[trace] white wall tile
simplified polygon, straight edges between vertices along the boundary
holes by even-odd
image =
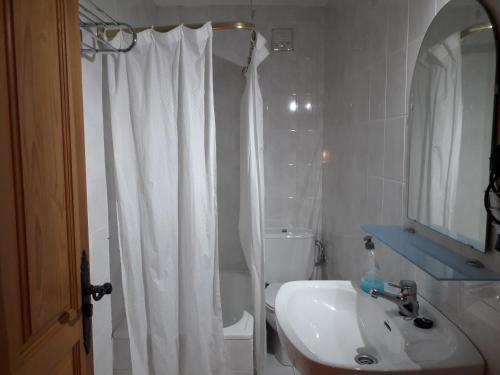
[[[89,239],[91,270],[92,283],[101,284],[109,281],[109,251],[108,228],[104,228],[89,234]]]
[[[359,2],[352,2],[359,7],[366,7],[372,5],[371,12],[368,25],[369,25],[369,60],[373,62],[378,62],[385,58],[387,46],[387,19],[388,15],[387,8],[388,10],[387,1],[383,0],[374,0],[371,5],[367,1]],[[347,16],[348,15],[342,13],[343,22],[347,25],[351,22]],[[366,33],[367,29],[363,29],[358,32]],[[347,28],[342,31],[348,30],[350,28]]]
[[[403,183],[385,179],[383,187],[383,197],[382,220],[383,224],[394,225],[401,225],[403,222],[403,216],[402,218],[403,210]]]
[[[405,100],[406,94],[406,45],[404,47],[388,55],[387,70],[387,84],[386,107],[386,117],[400,116],[406,113],[406,104]]]
[[[406,46],[408,35],[408,16],[409,0],[389,0],[387,5],[388,9],[387,44],[387,50],[388,54],[393,52]]]
[[[108,231],[108,221],[107,190],[105,177],[98,178],[95,178],[87,181],[87,208],[89,232],[91,235],[97,231],[104,229]]]
[[[85,121],[85,147],[86,169],[86,177],[88,181],[98,180],[105,178],[106,173],[105,170],[104,143],[103,135],[102,118],[100,122],[95,122]]]
[[[353,113],[353,120],[359,123],[368,121],[370,116],[369,112],[370,106],[370,71],[367,69],[361,69],[352,79],[352,93],[353,101],[352,105]]]
[[[385,124],[384,120],[376,120],[378,121],[373,121],[367,124],[366,129],[366,141],[367,175],[371,176],[383,177],[384,159],[384,146],[385,142],[384,133],[384,128]]]
[[[294,226],[312,226],[313,201],[319,206],[319,199],[307,200],[306,194],[320,194],[319,186],[321,179],[321,159],[317,156],[321,153],[323,125],[322,116],[323,109],[322,105],[324,68],[324,49],[317,46],[324,45],[324,12],[321,8],[298,7],[289,6],[285,7],[256,6],[255,21],[259,30],[267,40],[271,41],[271,30],[275,27],[294,27],[294,53],[271,53],[259,69],[262,95],[266,107],[264,125],[264,147],[266,194],[266,225],[283,227]],[[336,112],[340,122],[345,118],[368,118],[368,88],[366,93],[357,97],[346,95],[342,113]],[[368,85],[368,78],[361,76],[353,83],[353,87],[361,88]],[[292,102],[297,107],[293,112],[289,106]],[[231,9],[233,7],[219,7],[220,13],[225,8]],[[233,120],[238,123],[239,118]],[[311,106],[306,108],[308,102]]]
[[[433,18],[435,14],[436,4],[436,0],[410,0],[409,7],[409,28],[408,41],[410,42],[419,37],[424,35]]]
[[[373,65],[370,70],[370,99],[369,103],[370,111],[370,120],[376,120],[385,118],[386,110],[386,94],[387,72],[387,67],[385,59]]]
[[[402,116],[403,117],[394,117],[386,120],[385,131],[384,171],[384,176],[385,178],[402,182],[404,178],[404,133],[406,117]]]
[[[84,95],[83,107],[84,111],[84,120],[86,131],[89,124],[102,124],[103,116],[102,93],[102,55],[97,55],[91,60],[82,57],[82,75],[84,79],[82,81],[82,87]],[[102,125],[101,127],[101,133],[102,131]]]
[[[366,214],[364,219],[366,223],[375,224],[382,224],[382,215],[383,193],[383,178],[379,177],[372,176],[368,176],[366,184]]]

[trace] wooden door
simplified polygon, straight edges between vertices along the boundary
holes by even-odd
[[[87,230],[83,127],[79,39],[78,0],[0,0],[0,257],[0,374],[92,374],[91,356],[85,353],[82,341],[80,274],[80,255],[88,245]]]

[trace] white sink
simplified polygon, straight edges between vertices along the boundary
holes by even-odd
[[[419,296],[420,311],[419,315],[433,320],[434,326],[427,330],[415,327],[412,320],[400,316],[396,305],[386,300],[372,298],[349,281],[297,281],[284,284],[279,290],[276,301],[276,313],[280,338],[285,347],[294,366],[304,375],[337,375],[370,372],[387,372],[392,374],[479,375],[484,374],[484,362],[480,354],[466,336],[444,316]],[[361,362],[370,362],[375,359],[378,363],[368,364],[360,364],[354,360],[357,355],[361,355]]]

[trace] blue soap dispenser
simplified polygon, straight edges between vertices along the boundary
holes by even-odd
[[[371,289],[384,290],[384,283],[382,280],[380,267],[376,259],[374,251],[375,247],[371,236],[365,236],[363,239],[365,243],[365,247],[366,251],[364,257],[364,263],[362,276],[360,284],[360,287],[364,292],[369,293]]]

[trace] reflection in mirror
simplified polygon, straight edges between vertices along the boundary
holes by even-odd
[[[410,111],[408,122],[410,137],[408,214],[409,218],[484,252],[487,227],[487,219],[483,204],[483,193],[488,181],[489,165],[488,159],[492,144],[496,59],[496,45],[490,19],[481,4],[474,0],[451,0],[437,15],[426,33],[419,52],[413,76],[410,97]]]

